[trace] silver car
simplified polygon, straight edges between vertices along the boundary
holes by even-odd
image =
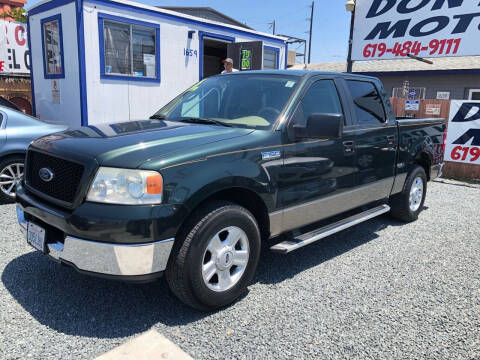
[[[5,202],[13,202],[15,198],[15,188],[17,184],[23,176],[25,154],[30,142],[38,137],[67,129],[66,125],[55,124],[46,122],[4,106],[0,106],[0,203]]]

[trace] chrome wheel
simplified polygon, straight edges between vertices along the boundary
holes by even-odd
[[[414,212],[418,210],[421,204],[423,198],[423,194],[424,186],[423,181],[421,177],[416,177],[413,182],[412,185],[409,196],[409,206],[411,211]]]
[[[208,288],[214,291],[220,292],[228,290],[237,284],[242,277],[246,269],[249,258],[249,244],[247,236],[243,230],[236,226],[232,226],[223,229],[210,239],[203,257],[202,268],[202,276],[205,283]]]
[[[21,181],[23,177],[24,165],[23,163],[13,163],[8,165],[0,171],[0,188],[3,193],[11,198],[15,198],[15,193],[16,185]]]

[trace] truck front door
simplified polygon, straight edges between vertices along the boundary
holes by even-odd
[[[285,130],[285,145],[283,146],[284,162],[283,168],[279,177],[277,204],[282,210],[274,215],[282,215],[281,232],[291,230],[316,221],[342,212],[349,209],[351,203],[348,193],[354,189],[356,182],[356,176],[355,153],[353,149],[354,134],[345,132],[342,137],[335,139],[318,139],[314,138],[296,139],[291,134],[294,125],[305,125],[309,116],[313,114],[343,114],[347,126],[349,122],[348,107],[343,104],[339,95],[343,91],[337,80],[322,77],[313,79],[307,87],[293,114]]]

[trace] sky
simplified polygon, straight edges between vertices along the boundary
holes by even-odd
[[[134,0],[134,1],[154,6],[206,6],[211,7],[259,31],[271,33],[268,23],[276,20],[276,33],[298,37],[308,40],[309,22],[312,1],[298,0],[267,0],[247,1],[243,0],[229,1],[185,0]],[[345,61],[347,56],[350,15],[345,9],[345,0],[316,0],[314,8],[311,62],[338,62]],[[27,0],[27,9],[40,1],[38,0]],[[298,45],[291,45],[288,49],[295,49]],[[304,52],[301,47],[297,52]]]

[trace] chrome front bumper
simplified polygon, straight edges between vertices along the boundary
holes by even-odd
[[[168,259],[175,239],[169,239],[151,243],[139,244],[119,244],[98,242],[66,236],[64,242],[50,243],[47,240],[46,251],[47,255],[58,261],[71,265],[82,271],[113,276],[126,277],[148,275],[163,272],[166,268]],[[17,218],[22,231],[26,234],[27,228],[27,222],[24,216],[24,212],[21,207],[17,205]]]

